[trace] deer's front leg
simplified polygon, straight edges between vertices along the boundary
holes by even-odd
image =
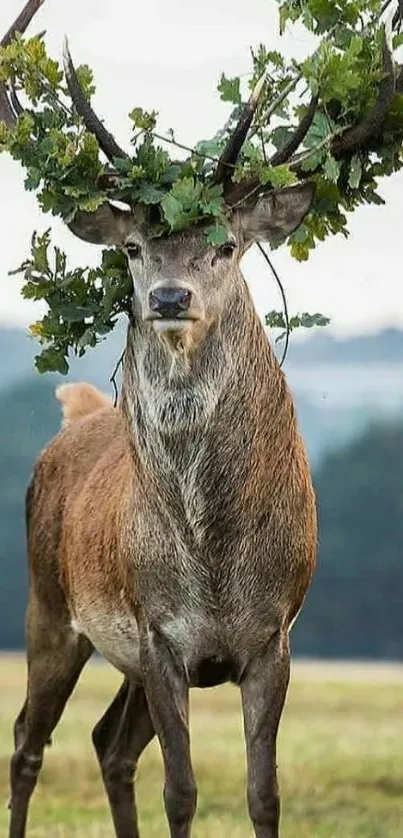
[[[162,751],[165,771],[164,800],[171,838],[190,838],[191,826],[196,808],[197,791],[191,762],[188,720],[188,688],[184,671],[174,658],[164,637],[156,631],[148,630],[142,634],[141,653],[144,683],[149,709]]]
[[[244,724],[248,769],[248,785],[247,792],[249,812],[253,825],[256,838],[279,838],[279,826],[280,808],[277,778],[276,747],[278,728],[286,696],[289,679],[289,655],[288,636],[277,633],[271,640],[269,646],[263,655],[254,659],[248,667],[241,684]]]

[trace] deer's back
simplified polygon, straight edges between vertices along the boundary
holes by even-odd
[[[114,571],[117,542],[117,528],[130,482],[129,454],[120,413],[109,406],[69,425],[54,438],[39,456],[27,495],[27,516],[30,575],[36,589],[51,598],[52,588],[49,582],[50,574],[66,597],[70,596],[69,584],[73,563],[87,587],[91,585],[90,576],[94,573],[90,563],[96,565],[95,559],[102,560],[105,578]]]

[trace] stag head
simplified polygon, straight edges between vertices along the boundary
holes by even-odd
[[[228,240],[217,248],[209,244],[202,224],[184,232],[155,238],[151,221],[139,207],[126,211],[106,203],[93,213],[78,213],[69,228],[79,237],[91,243],[112,245],[123,249],[127,256],[133,281],[135,310],[138,318],[151,324],[158,334],[186,333],[193,344],[196,335],[200,338],[218,322],[225,303],[242,279],[238,268],[240,259],[253,241],[277,242],[296,229],[310,208],[313,196],[312,184],[303,184],[260,196],[252,206],[229,210],[226,221]]]
[[[219,321],[220,315],[241,277],[238,268],[240,260],[246,249],[255,241],[277,242],[288,236],[298,227],[309,210],[314,196],[314,186],[308,183],[257,197],[251,206],[234,209],[231,203],[231,175],[253,119],[265,81],[262,77],[256,86],[216,166],[215,183],[222,183],[227,203],[227,241],[219,247],[209,246],[202,224],[183,233],[154,238],[152,218],[137,206],[124,211],[106,203],[93,213],[77,213],[70,227],[74,234],[88,242],[119,247],[126,252],[133,281],[134,295],[133,303],[137,319],[150,324],[157,334],[168,337],[174,346],[195,346]],[[126,156],[98,118],[83,94],[66,40],[64,47],[64,68],[71,97],[88,130],[95,134],[100,145],[111,164],[117,156]]]
[[[197,327],[200,334],[217,322],[226,296],[241,277],[238,267],[241,257],[254,241],[277,243],[292,233],[301,223],[311,207],[314,195],[314,185],[308,181],[279,191],[264,187],[254,178],[238,183],[233,182],[234,169],[252,122],[265,82],[264,76],[258,82],[216,166],[215,182],[222,184],[226,205],[227,242],[218,247],[212,247],[205,236],[202,224],[185,232],[157,238],[153,235],[153,220],[141,206],[131,206],[124,210],[106,202],[94,213],[78,212],[68,226],[75,235],[90,243],[115,246],[124,250],[127,255],[134,286],[134,307],[137,315],[143,322],[149,322],[158,333],[188,333]],[[378,138],[396,89],[392,57],[386,45],[384,56],[385,76],[379,87],[379,96],[373,112],[356,126],[335,138],[333,152],[337,158],[349,157]],[[115,177],[114,160],[129,157],[120,147],[93,110],[82,89],[66,41],[64,47],[64,70],[69,91],[76,110],[86,127],[96,138],[101,149],[111,164],[108,177]],[[296,153],[312,123],[319,102],[314,96],[303,118],[284,148],[277,152],[269,162],[273,165],[298,160]],[[0,84],[0,118],[10,127],[14,126],[22,109],[14,90]],[[17,32],[23,32],[44,0],[28,0],[24,9],[2,41],[3,45],[9,44]]]

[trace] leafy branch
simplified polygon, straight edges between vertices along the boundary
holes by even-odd
[[[132,283],[124,255],[115,249],[103,250],[101,265],[97,268],[77,268],[68,271],[66,255],[56,247],[51,250],[50,229],[41,236],[33,234],[31,245],[31,256],[13,274],[23,274],[25,282],[21,293],[25,299],[47,302],[48,311],[42,319],[30,327],[31,334],[38,339],[43,348],[41,353],[36,359],[36,366],[39,372],[55,371],[65,375],[68,371],[68,355],[71,350],[81,358],[87,349],[96,345],[99,340],[113,328],[122,312],[129,311],[132,289]]]
[[[0,82],[9,87],[18,117],[15,127],[0,122],[0,151],[7,151],[26,169],[25,188],[36,192],[41,209],[70,223],[78,210],[93,212],[108,199],[147,206],[158,221],[153,227],[155,235],[177,231],[208,220],[206,233],[211,244],[225,242],[228,207],[225,185],[216,182],[216,167],[244,108],[244,101],[264,73],[266,82],[249,135],[235,163],[228,163],[232,184],[231,209],[252,201],[262,189],[280,188],[309,178],[315,182],[316,198],[311,214],[288,241],[292,257],[305,261],[317,244],[333,234],[348,236],[348,215],[364,203],[383,204],[377,189],[380,180],[402,168],[403,120],[403,71],[391,62],[382,17],[393,4],[379,0],[277,0],[281,32],[299,21],[319,39],[315,51],[300,63],[285,59],[280,52],[259,44],[252,52],[252,71],[246,86],[239,78],[222,75],[217,88],[221,98],[231,109],[225,126],[212,137],[202,140],[193,148],[158,130],[158,114],[137,108],[131,111],[132,136],[130,156],[114,156],[112,173],[92,132],[87,129],[71,101],[70,91],[58,62],[49,58],[42,38],[4,40],[0,53]],[[127,308],[130,281],[124,255],[104,250],[100,267],[68,270],[66,258],[56,247],[50,256],[50,232],[33,238],[30,258],[23,264],[24,296],[47,302],[48,314],[31,328],[43,345],[37,368],[67,372],[69,350],[82,355],[113,327],[119,314]],[[289,325],[272,315],[284,330],[324,324],[325,318],[305,315],[290,319]],[[86,65],[77,69],[78,80],[89,102],[94,93],[92,72]],[[172,159],[165,146],[178,148],[187,155],[183,160]],[[351,140],[360,125],[372,129],[352,146]],[[400,2],[393,13],[394,28],[400,29]],[[393,35],[393,50],[403,44],[402,34]],[[27,108],[19,109],[19,96],[23,96]]]

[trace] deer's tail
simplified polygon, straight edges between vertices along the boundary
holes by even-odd
[[[62,426],[65,427],[71,423],[78,421],[84,417],[102,408],[108,407],[112,407],[112,403],[111,399],[92,385],[87,383],[71,383],[61,385],[57,388],[55,394],[62,407],[62,415],[63,417]]]

